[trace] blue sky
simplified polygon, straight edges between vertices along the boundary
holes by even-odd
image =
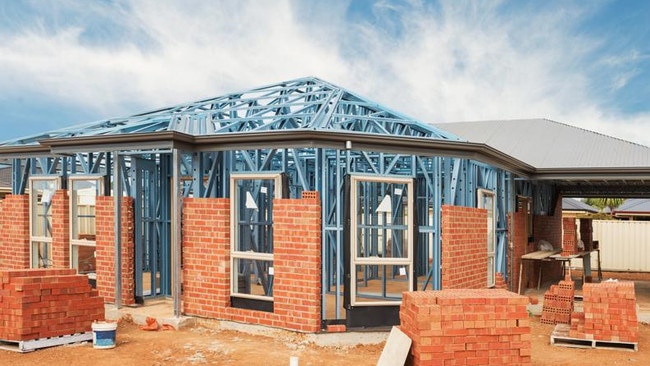
[[[633,0],[593,1],[435,1],[379,0],[343,1],[294,0],[258,1],[56,0],[0,1],[0,141],[101,119],[129,115],[162,107],[305,76],[316,76],[428,123],[496,119],[547,118],[650,146],[650,2]]]

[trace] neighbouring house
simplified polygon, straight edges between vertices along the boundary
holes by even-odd
[[[545,119],[425,124],[318,78],[307,77],[129,116],[70,127],[0,143],[0,161],[12,165],[12,192],[0,205],[0,265],[6,269],[55,267],[74,268],[96,279],[96,288],[107,303],[147,306],[148,299],[166,297],[174,300],[174,313],[266,325],[305,332],[318,332],[335,323],[352,328],[398,324],[403,291],[505,286],[514,290],[521,256],[542,238],[569,253],[576,250],[575,233],[562,223],[562,197],[615,196],[650,197],[650,148]],[[558,276],[558,268],[548,268],[549,275]]]
[[[586,215],[599,213],[601,211],[599,209],[583,202],[579,200],[570,198],[562,198],[562,213],[564,217],[575,217],[582,216]]]
[[[618,219],[624,220],[639,221],[650,221],[650,199],[646,198],[635,198],[631,199],[626,199],[619,207],[615,208],[612,212],[612,216]]]

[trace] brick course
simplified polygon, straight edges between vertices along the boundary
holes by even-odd
[[[110,303],[115,303],[115,264],[114,259],[115,255],[114,198],[109,196],[97,196],[96,201],[96,249],[97,287],[100,296]],[[122,304],[127,305],[135,304],[134,261],[134,226],[133,197],[122,197],[121,212],[122,280]]]
[[[57,190],[52,199],[52,267],[59,268],[70,268],[70,231],[69,220],[69,198],[67,190]]]
[[[508,263],[512,263],[512,266],[508,266],[509,276],[508,275],[509,283],[512,285],[511,288],[516,290],[515,286],[519,283],[519,270],[521,262],[521,256],[525,254],[528,246],[528,236],[526,230],[526,215],[523,207],[520,210],[509,215],[509,236],[511,239],[514,247],[508,251],[509,254]],[[522,279],[522,283],[527,283],[526,279]],[[526,273],[524,273],[525,278]]]
[[[321,327],[321,307],[320,302],[321,282],[321,211],[319,197],[312,194],[300,199],[274,199],[274,270],[273,313],[230,307],[230,200],[225,198],[185,198],[183,204],[183,310],[186,314],[269,326],[305,332],[319,332]]]
[[[96,320],[104,320],[104,302],[97,292],[90,287],[87,277],[83,275],[77,275],[75,269],[28,269],[0,271],[0,339],[10,341],[21,341],[60,336],[91,331],[91,323]]]
[[[400,329],[413,340],[408,361],[413,366],[424,365],[531,365],[531,346],[530,321],[526,308],[529,298],[499,289],[478,289],[476,290],[452,290],[405,292],[400,310]]]
[[[533,246],[529,248],[529,252],[538,250],[538,244],[540,240],[545,240],[552,244],[556,248],[562,248],[563,238],[562,231],[563,227],[561,203],[561,197],[558,196],[557,202],[554,211],[553,215],[533,215],[533,238],[534,236]],[[528,280],[528,287],[535,287],[539,270],[539,266],[542,265],[542,277],[550,281],[558,281],[563,279],[563,275],[561,263],[550,262],[542,264],[535,262],[533,266],[529,266],[527,276]]]
[[[443,289],[465,288],[470,289],[487,288],[487,210],[469,207],[442,205],[442,224],[441,285]]]
[[[8,195],[2,200],[0,218],[0,269],[25,269],[30,267],[29,214],[29,195]]]

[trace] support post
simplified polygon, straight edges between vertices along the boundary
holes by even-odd
[[[122,192],[121,181],[121,162],[118,155],[118,151],[114,151],[113,168],[113,187],[114,209],[114,216],[115,246],[114,257],[115,287],[115,304],[118,309],[122,306],[122,278],[121,233],[121,221]]]
[[[181,227],[181,205],[180,166],[180,153],[178,149],[174,147],[172,154],[172,187],[171,192],[172,200],[171,205],[172,217],[171,221],[173,264],[172,272],[173,282],[174,316],[177,318],[181,316]]]

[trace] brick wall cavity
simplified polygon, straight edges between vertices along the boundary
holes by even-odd
[[[458,289],[462,288],[473,289],[487,288],[487,210],[469,207],[442,205],[442,226],[441,285],[443,289]]]
[[[30,267],[29,230],[29,195],[7,195],[2,202],[0,216],[0,269],[25,269]]]
[[[109,196],[98,196],[96,200],[96,251],[97,287],[99,294],[109,303],[115,303],[115,264],[114,260],[115,254],[114,198]],[[134,269],[134,224],[133,201],[132,197],[122,197],[121,210],[122,284],[122,304],[127,305],[135,304]]]
[[[220,198],[186,198],[183,202],[183,309],[185,314],[275,327],[304,332],[320,332],[321,308],[320,302],[321,286],[321,206],[317,195],[306,195],[301,199],[274,199],[274,272],[273,313],[230,307],[230,199]]]
[[[102,298],[98,296],[98,292],[90,287],[87,276],[83,275],[77,275],[75,269],[30,269],[26,270],[16,270],[0,271],[0,339],[12,341],[21,341],[60,336],[91,331],[92,322],[98,320],[104,320],[104,303]]]
[[[400,310],[400,329],[413,340],[408,361],[414,366],[421,365],[531,365],[531,341],[529,316],[526,309],[528,298],[500,289],[479,289],[475,290],[453,290],[405,292]]]

